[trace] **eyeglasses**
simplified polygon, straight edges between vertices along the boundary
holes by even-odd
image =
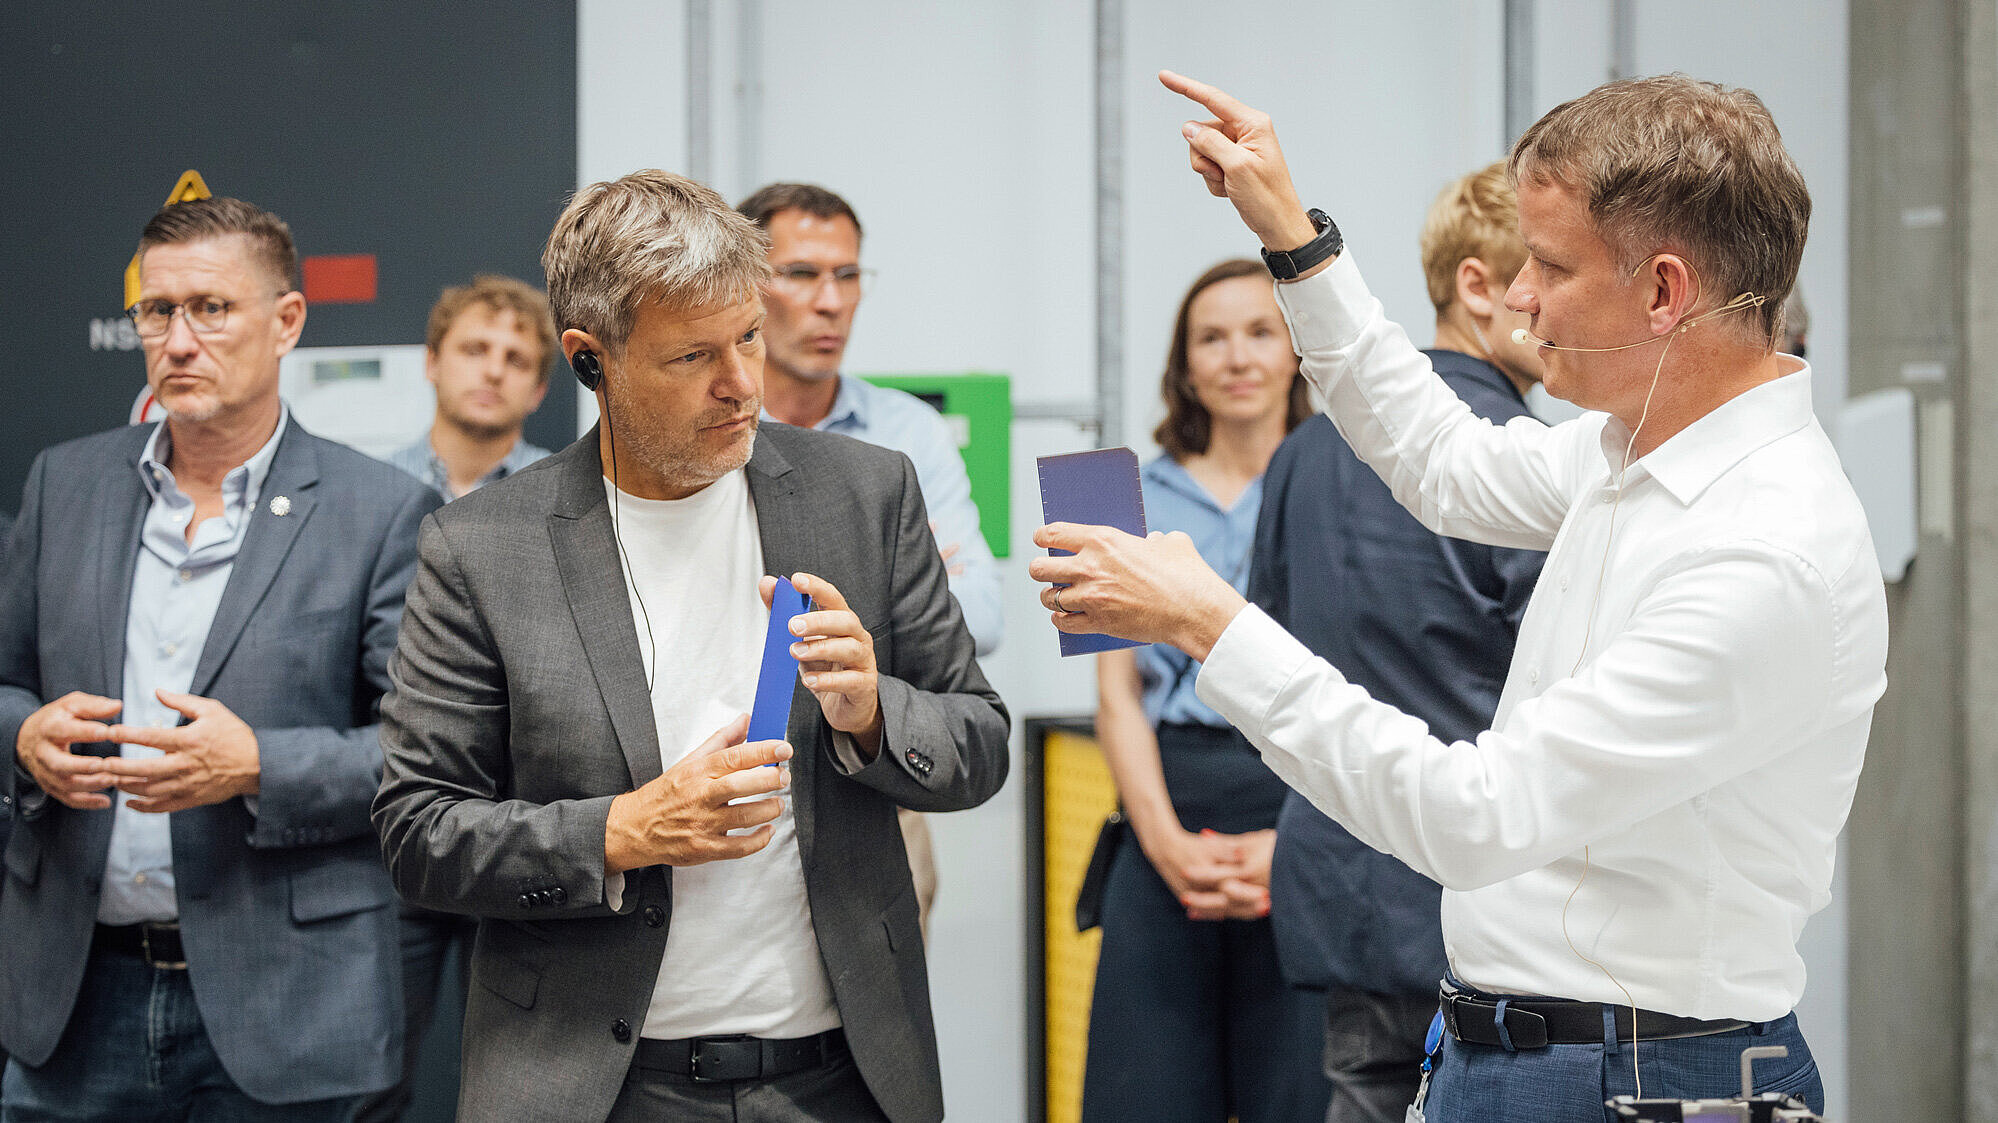
[[[201,296],[179,303],[158,299],[141,301],[124,310],[141,338],[155,338],[168,333],[175,310],[181,310],[190,329],[195,333],[208,334],[222,331],[226,324],[227,314],[236,302]]]
[[[801,296],[815,295],[829,277],[840,297],[847,299],[856,299],[872,286],[876,271],[856,266],[845,266],[828,271],[812,265],[801,263],[777,267],[772,279],[772,284]]]

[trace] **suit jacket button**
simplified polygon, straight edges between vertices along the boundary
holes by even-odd
[[[664,909],[656,905],[649,905],[644,908],[642,913],[644,921],[649,927],[658,928],[664,925],[666,918]]]
[[[523,892],[517,900],[521,908],[526,909],[532,908],[535,902],[531,894]]]
[[[566,889],[562,887],[558,886],[550,891],[550,898],[553,904],[559,906],[564,904],[567,898]]]
[[[621,1044],[630,1042],[631,1030],[629,1024],[623,1019],[616,1019],[611,1026],[611,1033],[615,1040]]]

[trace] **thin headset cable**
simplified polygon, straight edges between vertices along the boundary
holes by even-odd
[[[649,657],[646,665],[648,697],[652,695],[657,669],[657,650],[653,630],[639,584],[622,540],[619,498],[621,494],[617,479],[617,460],[615,450],[615,434],[610,403],[610,391],[605,387],[603,418],[610,446],[612,478],[612,516],[614,540],[635,600],[638,605],[646,633]]]
[[[1710,317],[1761,305],[1765,297],[1746,291],[1724,305],[1687,320],[1668,335],[1630,344],[1605,348],[1563,348],[1567,350],[1599,353],[1625,350],[1659,341],[1665,340],[1637,422],[1629,437],[1613,483],[1613,498],[1599,574],[1587,613],[1584,637],[1569,677],[1574,677],[1585,660],[1613,546],[1617,516],[1634,447],[1645,426],[1666,359],[1676,338]],[[1568,927],[1568,914],[1591,869],[1590,847],[1583,846],[1583,868],[1563,905],[1560,918],[1563,937],[1575,956],[1600,971],[1621,992],[1632,1012],[1631,1045],[1633,1080],[1637,1097],[1643,1098],[1642,1080],[1638,1057],[1638,1008],[1633,995],[1606,965],[1582,952],[1574,941]]]

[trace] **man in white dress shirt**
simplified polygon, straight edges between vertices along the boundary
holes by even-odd
[[[1795,941],[1809,915],[1827,904],[1837,837],[1852,800],[1888,648],[1884,593],[1865,517],[1812,410],[1808,366],[1773,349],[1804,245],[1810,197],[1755,95],[1676,77],[1615,82],[1553,110],[1519,139],[1510,158],[1529,257],[1506,298],[1541,343],[1549,392],[1594,412],[1552,429],[1526,418],[1493,427],[1461,405],[1370,295],[1330,218],[1300,205],[1268,118],[1213,88],[1169,73],[1161,78],[1214,115],[1184,126],[1194,168],[1262,240],[1297,349],[1343,435],[1425,525],[1448,535],[1549,552],[1490,732],[1453,745],[1347,682],[1208,571],[1181,535],[1139,540],[1101,527],[1043,527],[1036,542],[1079,552],[1032,563],[1059,628],[1173,643],[1205,662],[1198,693],[1248,733],[1278,773],[1360,838],[1441,882],[1448,959],[1434,1077],[1419,1110],[1430,1122],[1600,1120],[1605,1096],[1712,1097],[1737,1089],[1742,1048],[1785,1044],[1790,1056],[1758,1066],[1758,1088],[1795,1094],[1821,1111],[1821,1083],[1791,1013],[1805,981]]]

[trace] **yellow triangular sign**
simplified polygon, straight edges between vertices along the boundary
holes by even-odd
[[[183,173],[162,206],[211,197],[212,193],[197,170],[189,169]],[[124,307],[128,308],[138,301],[140,288],[140,259],[136,250],[124,273]]]

